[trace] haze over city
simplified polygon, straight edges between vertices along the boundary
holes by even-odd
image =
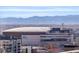
[[[11,6],[13,7],[9,6],[0,6],[0,24],[10,24],[8,23],[13,24],[38,24],[36,23],[41,24],[53,24],[53,23],[57,24],[55,23],[59,24],[63,23],[70,24],[78,24],[79,22],[78,18],[79,20],[79,9],[76,5],[75,7],[69,6],[49,6],[51,7],[47,6],[38,6],[40,7],[34,6]]]

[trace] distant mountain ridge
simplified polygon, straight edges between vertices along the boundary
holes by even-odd
[[[43,17],[39,16],[35,16],[27,18],[22,18],[10,17],[4,18],[0,18],[0,24],[11,24],[9,25],[14,24],[59,24],[63,23],[68,24],[79,24],[79,15],[69,15],[67,16],[41,16]]]

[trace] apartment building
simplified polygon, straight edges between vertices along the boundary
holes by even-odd
[[[9,37],[10,36],[0,35],[0,53],[20,53],[21,41],[21,39],[17,39]]]

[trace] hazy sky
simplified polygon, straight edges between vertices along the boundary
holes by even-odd
[[[36,7],[38,6],[34,7],[36,6],[30,6],[24,7],[26,6],[22,7],[24,6],[20,7],[21,6],[17,7],[11,7],[7,6],[9,7],[5,6],[6,7],[0,6],[0,16],[1,18],[6,17],[24,17],[25,18],[35,16],[55,16],[68,15],[79,15],[79,7],[75,6],[77,7],[74,7],[70,6],[72,7],[67,6],[69,7],[65,6],[66,7],[62,6],[64,7],[60,7],[54,6],[56,7],[52,6],[54,7],[50,6],[52,7],[46,6],[42,6]]]

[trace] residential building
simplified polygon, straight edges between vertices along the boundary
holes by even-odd
[[[0,38],[0,53],[20,53],[21,41],[21,39],[17,39],[9,37],[10,36],[1,35]]]

